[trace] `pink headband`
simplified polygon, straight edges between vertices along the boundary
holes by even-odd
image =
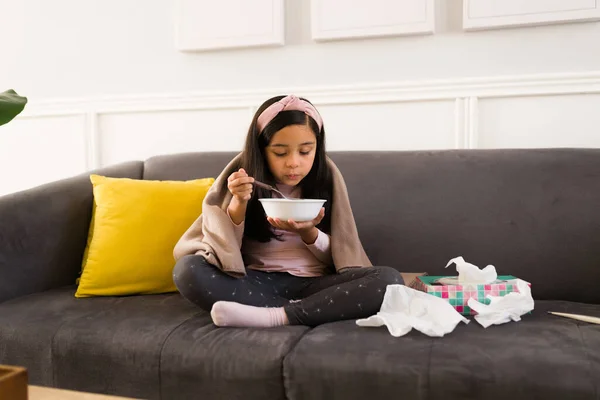
[[[282,111],[293,110],[301,111],[313,118],[316,122],[320,130],[322,127],[322,120],[315,107],[306,101],[300,99],[294,95],[289,95],[266,108],[260,115],[257,120],[257,126],[260,133],[276,116],[276,115]]]

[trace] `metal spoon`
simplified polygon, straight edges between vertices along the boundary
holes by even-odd
[[[254,184],[265,189],[273,191],[277,193],[283,197],[285,199],[291,200],[291,199],[287,197],[281,192],[277,189],[272,186],[262,182],[255,180],[254,179]]]

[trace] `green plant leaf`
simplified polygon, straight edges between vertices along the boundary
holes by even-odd
[[[20,113],[22,112],[24,108],[27,103],[28,99],[25,97],[19,95],[13,90],[11,89],[4,92],[0,93],[0,125],[3,125],[9,122],[14,118]]]

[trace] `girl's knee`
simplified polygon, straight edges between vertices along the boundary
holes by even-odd
[[[201,256],[192,255],[183,257],[178,260],[173,270],[173,281],[179,293],[186,299],[199,306],[206,311],[209,311],[213,303],[212,294],[212,290],[208,285],[210,274],[214,274],[215,267],[210,264]]]
[[[204,274],[207,267],[215,268],[206,262],[203,256],[195,255],[187,255],[177,261],[173,269],[173,281],[180,292],[189,286],[194,284],[199,281],[203,280],[198,278]]]
[[[379,280],[387,284],[404,284],[404,281],[399,271],[391,267],[383,266],[379,266],[377,267],[372,267],[376,269],[376,272]]]
[[[177,261],[173,269],[173,276],[174,278],[181,275],[183,273],[188,269],[195,256],[193,255],[188,255],[183,257],[178,260]]]

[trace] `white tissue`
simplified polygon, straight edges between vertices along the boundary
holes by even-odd
[[[495,267],[493,265],[489,265],[482,269],[472,264],[467,262],[461,257],[457,257],[450,260],[445,267],[446,269],[450,264],[455,263],[458,274],[458,284],[462,285],[465,284],[489,284],[497,279],[497,275]]]
[[[474,318],[478,322],[485,328],[494,324],[497,325],[512,321],[520,321],[522,315],[534,310],[534,301],[531,294],[531,289],[527,282],[517,278],[517,287],[520,292],[512,292],[504,296],[494,296],[490,295],[486,296],[491,301],[488,306],[472,298],[468,299],[468,306],[477,312]]]
[[[469,323],[470,321],[457,312],[447,301],[427,293],[410,288],[403,285],[388,285],[384,297],[380,312],[368,318],[356,320],[356,325],[364,327],[377,327],[386,325],[391,335],[397,337],[405,335],[413,328],[431,337],[441,337],[453,331],[459,322]]]

